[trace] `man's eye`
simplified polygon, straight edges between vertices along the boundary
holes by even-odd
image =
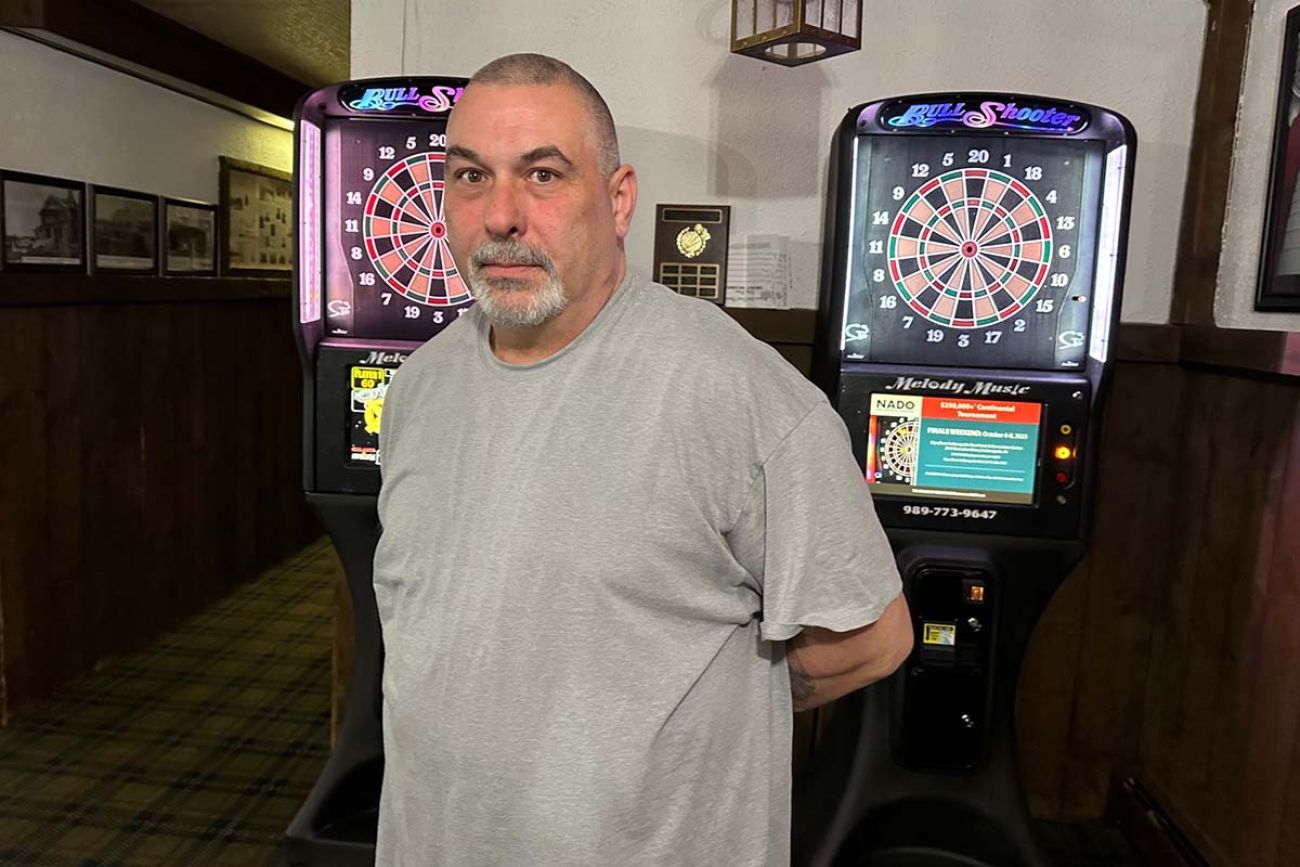
[[[482,181],[483,177],[482,172],[476,169],[464,169],[457,173],[459,179],[472,183],[478,183]]]
[[[537,182],[545,184],[552,182],[555,178],[555,173],[549,169],[540,168],[532,170],[532,176]]]

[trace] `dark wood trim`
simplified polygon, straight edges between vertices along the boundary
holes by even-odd
[[[103,272],[91,275],[47,274],[0,272],[0,308],[72,305],[101,305],[159,303],[222,302],[240,300],[266,300],[289,301],[291,280],[275,279],[146,276]]]
[[[1117,330],[1116,358],[1120,361],[1152,363],[1178,363],[1180,356],[1181,328],[1168,324],[1121,323]]]
[[[803,344],[811,346],[814,339],[816,311],[811,309],[789,309],[785,310],[752,308],[733,308],[723,307],[725,311],[754,336],[765,342],[781,344]]]
[[[311,89],[308,85],[130,0],[0,0],[0,28],[13,28],[46,42],[76,43],[67,47],[74,52],[78,46],[115,58],[211,92],[229,100],[284,118],[292,118],[298,100]],[[160,80],[154,83],[179,89]]]
[[[1195,326],[1183,327],[1181,359],[1183,363],[1294,377],[1300,376],[1300,332],[1262,331]]]
[[[1107,818],[1122,829],[1126,837],[1145,863],[1151,867],[1209,867],[1209,863],[1173,820],[1168,812],[1137,777],[1121,778],[1117,776],[1112,779],[1106,810]]]
[[[1208,17],[1191,141],[1188,175],[1178,247],[1170,318],[1175,323],[1213,326],[1215,289],[1222,250],[1222,230],[1226,207],[1241,85],[1243,80],[1249,32],[1254,8],[1253,0],[1208,0]]]

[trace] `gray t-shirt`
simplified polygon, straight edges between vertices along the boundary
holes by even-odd
[[[778,355],[713,306],[630,276],[584,332],[558,354],[531,365],[504,365],[489,350],[487,321],[476,308],[412,355],[394,378],[386,398],[382,436],[384,482],[378,503],[384,531],[375,559],[375,586],[386,651],[383,716],[387,761],[380,808],[378,865],[466,867],[785,866],[789,859],[792,711],[783,642],[808,625],[845,631],[874,621],[900,590],[896,568],[841,420],[820,392]]]

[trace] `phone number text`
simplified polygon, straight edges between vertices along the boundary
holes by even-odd
[[[925,516],[959,518],[978,519],[990,520],[994,518],[999,512],[995,509],[979,509],[952,507],[917,505],[904,505],[903,510],[904,514]]]

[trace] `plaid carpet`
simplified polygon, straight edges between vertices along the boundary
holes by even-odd
[[[330,544],[323,538],[153,644],[148,650],[119,659],[75,685],[63,699],[0,730],[0,867],[280,867],[284,831],[314,782],[328,752],[334,564]],[[1099,823],[1042,823],[1043,840],[1058,865],[1110,867],[1140,863],[1117,831]]]
[[[39,865],[43,867],[247,867],[282,863],[280,849],[285,828],[305,797],[329,751],[333,551],[323,538],[138,653],[118,659],[73,686],[64,698],[0,730],[0,865]]]

